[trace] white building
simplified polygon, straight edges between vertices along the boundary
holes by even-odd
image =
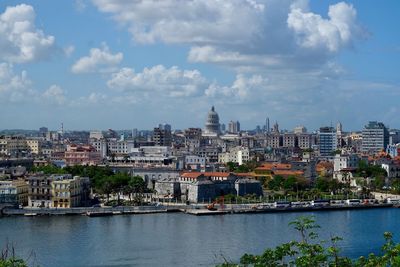
[[[241,165],[249,160],[249,149],[244,147],[238,146],[238,147],[231,148],[229,152],[223,153],[219,153],[218,156],[218,162],[223,163],[234,162],[239,164],[240,165]]]

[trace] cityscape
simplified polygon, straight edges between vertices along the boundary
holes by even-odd
[[[0,263],[3,267],[53,266],[217,266],[221,267],[246,266],[398,266],[400,259],[398,222],[400,218],[400,155],[399,92],[400,32],[394,26],[400,5],[393,0],[378,4],[370,1],[236,0],[228,1],[206,0],[154,0],[122,1],[113,0],[35,1],[3,1],[0,5]]]

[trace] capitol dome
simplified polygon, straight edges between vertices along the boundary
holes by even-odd
[[[207,120],[205,126],[205,132],[209,134],[218,134],[220,133],[220,129],[219,118],[218,114],[215,110],[213,105],[211,109],[208,113],[207,118]]]

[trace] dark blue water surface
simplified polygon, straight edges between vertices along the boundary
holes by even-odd
[[[12,243],[20,256],[42,266],[162,266],[211,266],[223,262],[223,258],[232,261],[238,261],[243,253],[260,253],[266,248],[298,238],[298,234],[287,225],[300,215],[314,215],[321,228],[319,232],[322,238],[327,239],[332,235],[338,235],[344,238],[341,244],[343,254],[354,258],[363,255],[368,251],[379,253],[383,240],[382,232],[389,231],[394,232],[396,241],[400,235],[400,209],[383,208],[366,210],[254,214],[246,214],[198,217],[179,213],[140,215],[125,215],[109,217],[91,218],[84,216],[60,217],[8,217],[0,218],[0,244]]]

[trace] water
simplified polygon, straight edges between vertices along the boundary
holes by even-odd
[[[43,267],[52,266],[180,266],[212,266],[223,261],[223,258],[237,262],[243,253],[260,253],[266,248],[298,238],[297,233],[289,227],[288,223],[301,215],[315,215],[318,223],[322,227],[320,232],[321,237],[327,239],[333,234],[344,238],[342,244],[343,254],[354,258],[371,251],[378,253],[383,242],[383,232],[390,231],[395,234],[395,240],[399,235],[400,209],[387,208],[381,209],[342,211],[289,213],[261,214],[246,214],[198,217],[179,213],[171,214],[133,215],[93,218],[84,216],[60,217],[6,217],[0,219],[0,244],[12,243],[20,256]]]

